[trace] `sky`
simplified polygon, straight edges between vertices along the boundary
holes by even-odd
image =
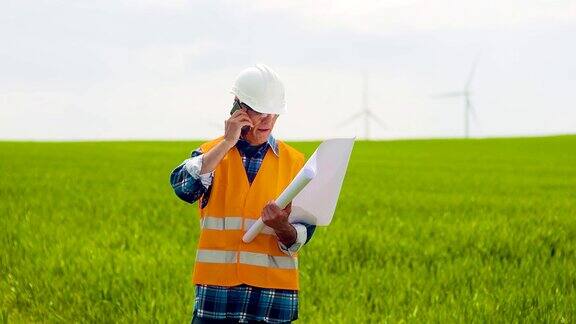
[[[0,140],[55,140],[210,139],[221,135],[233,98],[229,91],[236,76],[242,69],[261,62],[273,68],[285,84],[289,112],[278,119],[273,133],[280,139],[295,140],[324,139],[333,137],[366,136],[363,120],[348,120],[363,109],[362,93],[366,89],[366,105],[383,123],[370,123],[370,139],[461,137],[464,131],[464,98],[435,98],[434,94],[463,90],[475,59],[477,66],[470,88],[474,112],[469,131],[472,137],[523,136],[576,133],[576,0],[501,0],[463,1],[441,0],[337,1],[214,0],[206,1],[174,0],[50,0],[0,0]]]

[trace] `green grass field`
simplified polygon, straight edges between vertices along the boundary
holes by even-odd
[[[356,142],[332,226],[319,229],[300,255],[301,294],[299,323],[432,322],[576,322],[576,136],[541,138]],[[25,143],[0,142],[0,322],[190,322],[194,295],[191,276],[198,233],[197,206],[184,203],[173,194],[168,175],[200,143],[196,142],[137,142]],[[319,143],[292,143],[309,156]]]

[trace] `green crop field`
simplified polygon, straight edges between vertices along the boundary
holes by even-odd
[[[319,228],[300,254],[300,323],[431,322],[576,322],[576,135],[540,138],[356,142],[333,223],[328,228]],[[54,143],[0,142],[0,322],[190,322],[194,295],[191,277],[199,228],[197,206],[184,203],[174,195],[169,183],[170,172],[200,143],[196,142],[104,142]],[[319,143],[292,143],[309,156]]]

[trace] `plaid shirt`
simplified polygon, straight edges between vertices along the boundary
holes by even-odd
[[[295,290],[271,289],[267,289],[244,285],[232,287],[211,286],[203,285],[196,285],[195,296],[194,314],[199,318],[220,319],[236,319],[240,323],[246,323],[249,321],[263,321],[269,323],[284,323],[289,322],[298,318],[298,292]]]
[[[263,321],[271,323],[289,322],[298,318],[298,291],[268,288],[262,288],[244,285],[229,287],[201,285],[196,285],[195,292],[194,314],[200,318],[219,319],[237,319],[241,323],[248,321]],[[173,171],[170,178],[171,183],[177,196],[186,202],[193,203],[202,196],[201,206],[206,206],[210,195],[211,185],[206,188],[200,179],[192,177],[185,167],[183,163]],[[242,161],[250,183],[254,180],[265,156],[269,148],[278,156],[278,145],[271,134],[267,142],[259,146],[251,146],[247,141],[240,139],[236,145],[242,157]],[[300,223],[307,228],[307,236],[306,243],[310,240],[315,230],[315,225]],[[191,157],[195,157],[204,153],[199,148],[192,152]]]

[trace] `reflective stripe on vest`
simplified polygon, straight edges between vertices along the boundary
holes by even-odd
[[[197,251],[196,262],[211,263],[237,263],[239,254],[239,263],[244,264],[265,267],[283,269],[297,269],[298,265],[298,261],[296,257],[282,256],[271,256],[266,254],[242,251],[232,251],[210,250],[200,249]]]
[[[242,229],[242,217],[214,217],[209,216],[203,217],[200,221],[200,229],[221,230],[238,230]]]
[[[257,221],[253,219],[246,219],[242,228],[242,217],[219,217],[207,216],[200,219],[200,229],[221,230],[238,230],[243,229],[246,231]],[[275,234],[273,229],[267,226],[266,225],[260,233],[263,234],[273,235]]]
[[[197,262],[214,263],[236,263],[237,259],[236,252],[215,250],[203,250],[199,249],[197,252],[196,260]]]

